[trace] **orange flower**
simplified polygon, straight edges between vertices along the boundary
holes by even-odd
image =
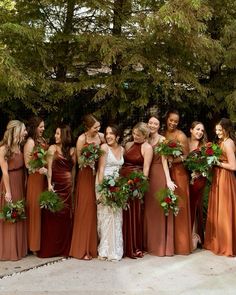
[[[135,182],[131,179],[129,179],[127,183],[130,185],[133,185],[134,183]]]

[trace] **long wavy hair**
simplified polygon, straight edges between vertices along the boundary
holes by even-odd
[[[44,121],[41,117],[34,116],[29,119],[27,126],[28,137],[29,139],[29,137],[33,139],[36,145],[46,141],[44,138],[39,138],[37,132],[37,128],[39,127],[40,123]]]
[[[8,122],[2,141],[0,142],[0,146],[4,146],[7,148],[6,149],[5,159],[8,159],[13,155],[15,147],[20,145],[20,144],[22,140],[21,135],[23,131],[25,128],[25,124],[22,122],[18,120],[12,120]]]
[[[57,128],[59,128],[61,132],[61,136],[62,152],[63,155],[66,159],[71,160],[70,150],[73,144],[73,141],[71,129],[69,125],[61,125]]]
[[[215,125],[220,125],[223,129],[226,135],[227,136],[231,138],[234,142],[236,145],[236,137],[235,132],[233,128],[233,124],[231,120],[227,118],[223,118]]]

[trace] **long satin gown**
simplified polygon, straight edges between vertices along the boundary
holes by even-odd
[[[165,216],[163,209],[160,204],[156,197],[157,192],[161,190],[166,188],[166,179],[162,163],[161,155],[154,153],[149,175],[149,191],[145,194],[144,209],[144,247],[147,252],[152,255],[161,256],[172,256],[174,253],[174,247],[173,214],[171,211],[168,216]]]
[[[64,207],[60,212],[53,213],[46,209],[42,209],[41,241],[41,246],[37,256],[42,257],[69,256],[69,252],[71,241],[73,220],[72,203],[72,170],[74,163],[72,159],[67,159],[57,152],[56,152],[53,160],[52,167],[52,182],[54,185],[54,189],[57,194],[61,197],[64,203]]]
[[[34,252],[39,250],[40,248],[41,228],[41,210],[39,204],[39,195],[46,189],[47,185],[46,176],[38,173],[39,172],[37,172],[29,174],[27,181],[27,191],[26,195],[27,213],[28,246],[29,250],[33,251]],[[49,147],[46,145],[41,146],[46,149]]]
[[[97,208],[98,232],[99,240],[98,251],[98,255],[109,260],[120,260],[123,255],[123,244],[122,225],[123,221],[122,216],[122,208],[113,209],[108,206],[104,206],[100,203]],[[112,151],[108,146],[108,150],[104,172],[104,177],[117,173],[118,175],[120,169],[124,162],[123,156],[119,159],[116,158],[112,152]]]
[[[23,258],[27,253],[27,228],[25,220],[14,223],[5,222],[2,220],[0,220],[0,260],[10,260],[14,261]],[[14,154],[12,158],[8,160],[8,169],[12,198],[13,202],[23,199],[25,199],[25,171],[23,155],[21,152]],[[5,187],[2,179],[0,183],[0,196],[5,196]],[[6,202],[4,197],[0,197],[0,211]]]
[[[129,207],[127,210],[123,210],[123,229],[124,251],[124,256],[132,258],[136,258],[139,251],[143,252],[143,205],[139,199],[128,200]],[[144,160],[141,151],[141,145],[143,144],[138,143],[134,143],[129,150],[126,151],[124,155],[124,164],[121,170],[121,175],[127,178],[132,171],[143,171],[143,164]]]
[[[75,210],[73,232],[71,245],[70,252],[70,256],[80,259],[83,259],[86,255],[92,258],[97,257],[98,235],[97,237],[97,210],[95,190],[95,176],[92,168],[88,166],[87,167],[80,169],[77,177],[77,181],[75,197]]]
[[[220,167],[215,167],[213,173],[213,178],[211,188],[209,195],[208,209],[206,225],[205,242],[204,247],[209,250],[218,255],[231,256],[236,256],[236,178],[233,171],[228,170]],[[226,162],[226,153],[225,155],[223,144],[222,145],[223,153],[222,158],[222,162]]]

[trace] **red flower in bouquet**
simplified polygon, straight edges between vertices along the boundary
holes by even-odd
[[[164,202],[167,202],[165,203],[170,204],[172,201],[170,197],[166,197],[165,199],[164,197]]]
[[[122,187],[123,183],[121,178],[119,177],[118,173],[114,173],[113,175],[108,176],[104,177],[104,178],[101,184],[97,185],[97,191],[99,194],[99,199],[98,203],[100,203],[104,206],[108,206],[114,210],[116,210],[120,208],[125,209],[127,209],[128,205],[127,203],[128,199],[128,196],[125,190],[122,189]]]
[[[10,202],[6,203],[4,207],[2,208],[2,212],[0,212],[0,219],[3,219],[4,221],[13,223],[26,219],[25,208],[25,204],[24,200],[20,200],[16,202]]]
[[[212,148],[210,147],[205,150],[207,151],[205,151],[207,156],[213,156],[214,154],[214,152]]]
[[[100,145],[93,143],[89,144],[85,144],[82,149],[81,152],[81,154],[79,158],[79,168],[83,168],[88,166],[92,168],[95,173],[95,164],[103,153],[103,152],[100,147]]]
[[[46,159],[47,155],[47,151],[41,146],[35,146],[31,154],[31,156],[30,160],[28,164],[29,168],[29,172],[32,173],[33,173],[37,170],[45,166],[47,163]]]
[[[183,153],[183,149],[181,144],[180,143],[180,142],[173,140],[165,140],[159,144],[158,145],[158,146],[154,148],[154,152],[164,156],[169,156],[178,157],[182,155]]]
[[[147,177],[141,172],[135,171],[130,173],[128,180],[127,178],[124,178],[123,183],[123,188],[129,196],[131,198],[137,198],[142,199],[144,195],[144,194],[148,189],[148,181]]]
[[[175,216],[177,216],[179,212],[178,202],[179,198],[179,196],[175,195],[173,191],[167,188],[159,191],[156,195],[157,199],[160,203],[161,207],[163,208],[164,212],[165,215],[168,216],[170,211],[172,211]]]

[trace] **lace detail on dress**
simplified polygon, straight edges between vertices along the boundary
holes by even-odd
[[[105,258],[109,260],[120,260],[123,255],[123,247],[122,224],[122,209],[114,211],[110,207],[99,204],[97,209],[98,225],[98,234],[100,241],[98,248],[98,252],[99,256]],[[112,175],[116,172],[118,174],[120,169],[124,161],[123,154],[119,160],[116,159],[109,147],[108,149],[108,153],[105,166],[104,176]]]

